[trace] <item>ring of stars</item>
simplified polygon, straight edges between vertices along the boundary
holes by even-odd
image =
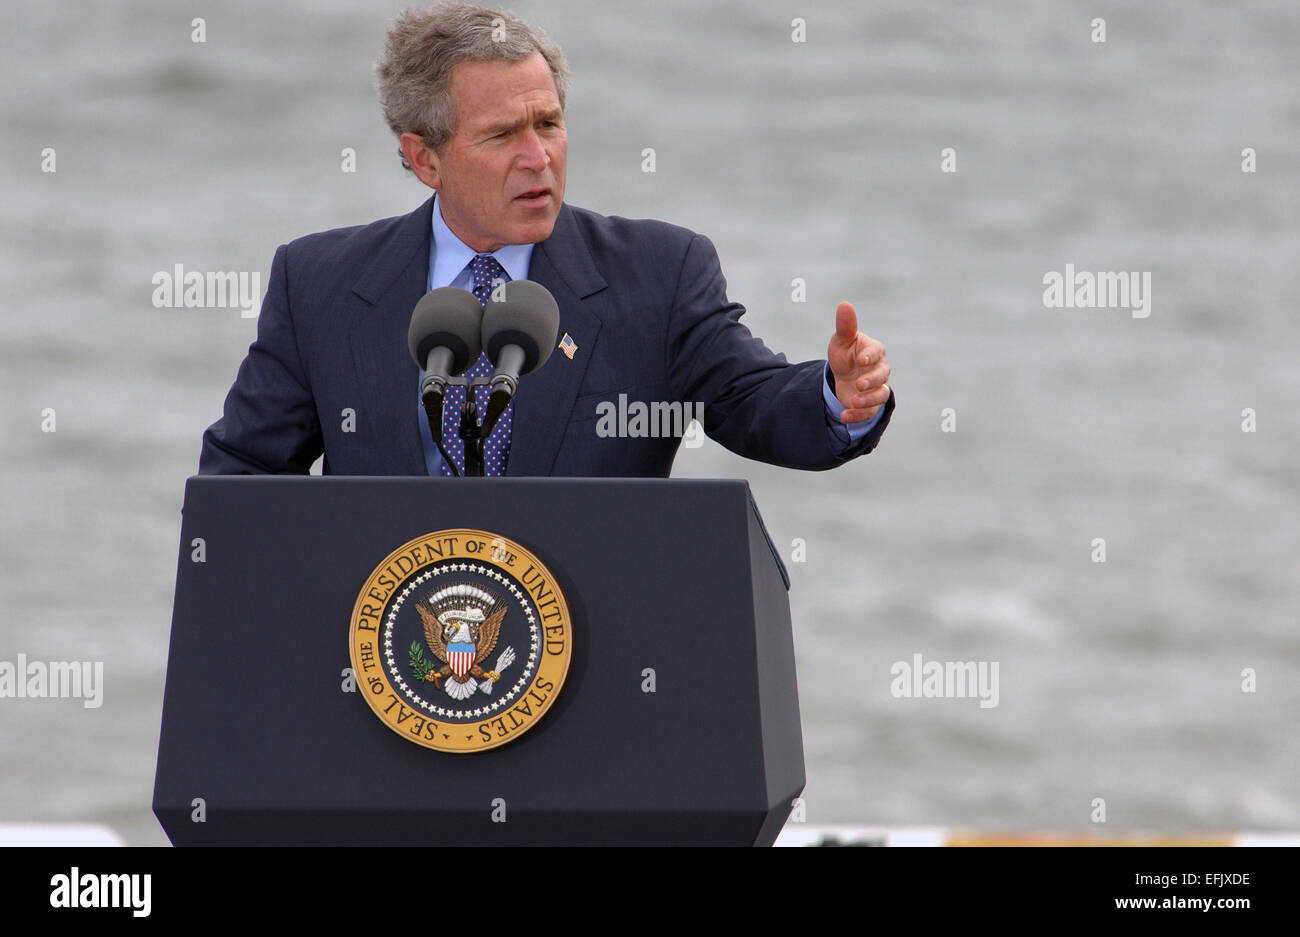
[[[387,670],[393,684],[402,690],[409,702],[429,713],[446,719],[471,721],[490,716],[504,708],[508,708],[529,684],[536,670],[540,648],[540,631],[536,610],[527,591],[521,589],[508,577],[490,565],[460,562],[445,562],[426,569],[419,575],[411,579],[395,598],[386,618],[383,639]],[[424,698],[407,682],[398,669],[393,646],[393,634],[398,614],[408,596],[420,590],[425,581],[444,574],[453,574],[458,572],[476,573],[497,582],[506,588],[520,605],[529,626],[529,651],[523,662],[522,673],[509,690],[492,699],[490,703],[470,710],[453,709],[438,705]]]

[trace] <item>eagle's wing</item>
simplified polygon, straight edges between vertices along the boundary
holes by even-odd
[[[443,662],[447,664],[447,648],[442,636],[442,626],[435,616],[421,605],[417,604],[416,607],[422,620],[424,633],[427,645],[436,657]]]
[[[475,660],[475,664],[479,664],[486,659],[496,646],[502,622],[508,610],[508,604],[503,601],[496,606],[480,628],[480,636]]]

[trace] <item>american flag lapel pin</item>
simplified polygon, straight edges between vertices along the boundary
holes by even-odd
[[[568,332],[565,332],[557,347],[565,354],[568,359],[573,359],[575,353],[578,349],[578,347],[571,337]]]

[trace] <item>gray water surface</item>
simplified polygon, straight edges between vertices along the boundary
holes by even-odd
[[[560,41],[570,61],[568,202],[609,214],[662,218],[709,235],[752,330],[795,361],[824,356],[838,300],[855,302],[862,329],[887,344],[899,409],[877,453],[831,473],[797,473],[745,461],[713,444],[681,453],[675,475],[749,478],[774,540],[792,560],[791,573],[811,822],[1093,830],[1093,799],[1106,800],[1107,832],[1299,829],[1300,605],[1297,601],[1300,293],[1300,8],[1290,2],[715,3],[650,4],[520,3],[514,8]],[[211,2],[196,12],[157,0],[93,6],[12,0],[0,54],[3,75],[0,429],[0,657],[104,661],[105,705],[87,710],[74,700],[0,700],[0,821],[107,822],[132,842],[165,842],[150,812],[183,484],[256,328],[235,309],[154,309],[151,275],[174,268],[268,272],[275,246],[305,233],[412,211],[429,193],[400,169],[370,82],[395,3]],[[1079,269],[1151,272],[1151,316],[1138,320],[1122,309],[1044,309],[1042,275],[1070,262]],[[891,696],[891,664],[923,658],[999,662],[1000,704]],[[207,42],[190,42],[192,16],[206,17]],[[939,172],[942,148],[956,149],[957,172]],[[340,172],[342,148],[355,148],[358,172]],[[1107,42],[1091,42],[1092,18],[1106,18]],[[43,148],[56,149],[57,173],[41,173]],[[806,19],[807,42],[791,42],[792,18]],[[1257,151],[1257,173],[1240,171],[1244,147]],[[791,302],[793,278],[806,279],[807,303]],[[656,150],[656,173],[641,172],[643,148]],[[40,431],[45,408],[56,411],[57,432]],[[1094,538],[1106,540],[1106,563],[1092,562]],[[1257,692],[1242,692],[1243,669],[1254,669]],[[1242,432],[1243,409],[1255,411],[1257,432]]]

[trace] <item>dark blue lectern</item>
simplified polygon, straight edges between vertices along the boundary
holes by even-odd
[[[743,481],[510,478],[303,478],[265,477],[191,477],[186,488],[174,610],[153,808],[175,845],[772,844],[805,781],[786,575]],[[572,655],[565,682],[546,715],[517,740],[479,753],[447,753],[412,744],[379,720],[344,672],[350,667],[349,624],[360,590],[382,559],[411,539],[451,527],[489,530],[524,546],[552,572],[567,600],[572,626]]]

